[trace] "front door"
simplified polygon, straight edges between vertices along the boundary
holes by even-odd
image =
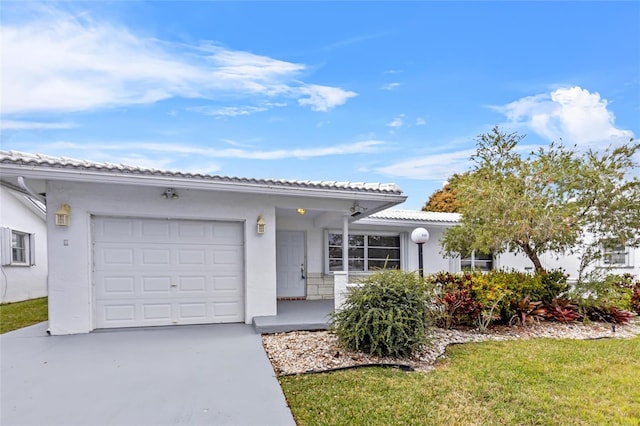
[[[278,231],[276,237],[277,285],[277,298],[300,298],[305,297],[306,291],[305,245],[305,236],[304,232],[298,231]]]

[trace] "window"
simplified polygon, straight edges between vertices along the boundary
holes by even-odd
[[[388,269],[400,269],[400,235],[392,235],[356,234],[349,234],[348,252],[349,271],[359,271],[366,272],[386,267]],[[332,233],[328,233],[328,255],[329,271],[339,271],[343,270],[342,256],[342,234]]]
[[[461,270],[474,270],[489,271],[493,269],[493,254],[489,253],[484,253],[477,251],[473,251],[469,254],[463,254],[461,261]]]
[[[632,266],[630,262],[630,249],[622,245],[615,245],[615,246],[604,247],[602,260],[603,266],[610,267],[623,267]]]
[[[22,264],[26,263],[27,255],[27,248],[28,234],[23,233],[15,231],[12,231],[12,245],[11,243],[12,251],[12,263],[18,263]]]
[[[2,251],[2,265],[7,265],[28,266],[35,265],[35,235],[7,228],[0,228],[0,240]]]

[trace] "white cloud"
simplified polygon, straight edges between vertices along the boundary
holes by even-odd
[[[189,111],[198,112],[205,115],[214,116],[218,118],[227,117],[233,117],[253,114],[259,112],[267,111],[270,108],[266,107],[246,106],[240,106],[234,107],[230,106],[217,108],[213,107],[203,106],[198,107],[190,107],[186,109]]]
[[[0,120],[0,129],[5,130],[16,130],[39,129],[68,129],[77,126],[73,123],[65,122],[36,122],[32,121],[12,120]]]
[[[33,11],[27,21],[12,22],[5,15],[0,37],[0,48],[3,66],[1,82],[3,88],[2,109],[4,114],[50,111],[82,111],[119,106],[151,103],[175,97],[221,100],[226,96],[237,98],[248,98],[257,101],[293,98],[317,111],[325,111],[343,104],[356,93],[339,88],[305,83],[298,80],[300,73],[307,69],[306,65],[284,61],[248,52],[231,50],[210,42],[193,45],[173,43],[135,34],[126,27],[94,19],[87,13],[72,15],[48,5],[24,3]]]
[[[379,168],[375,171],[384,175],[395,178],[406,178],[422,180],[430,180],[445,181],[455,173],[463,172],[469,169],[471,164],[469,160],[471,156],[475,153],[475,149],[469,149],[453,152],[429,155]]]
[[[366,140],[348,144],[344,144],[329,146],[262,151],[255,149],[227,148],[222,149],[172,144],[148,142],[114,143],[102,143],[80,144],[68,142],[59,142],[38,147],[36,152],[47,152],[53,155],[64,155],[78,158],[97,159],[106,162],[93,154],[98,153],[118,152],[117,158],[121,158],[118,162],[123,163],[122,159],[138,155],[133,153],[145,152],[147,157],[156,157],[163,159],[190,156],[197,156],[205,158],[224,158],[256,160],[304,159],[308,158],[369,153],[377,152],[384,142],[377,140]],[[132,165],[140,165],[140,162],[133,162]],[[223,141],[228,144],[228,140]]]
[[[386,70],[382,73],[387,74],[398,74],[403,72],[403,70],[399,69],[388,69],[390,70]]]
[[[424,118],[418,117],[417,119],[416,117],[415,125],[417,126],[421,126],[426,124],[426,120]]]
[[[562,138],[566,143],[584,145],[596,145],[600,143],[608,144],[620,140],[626,141],[634,135],[632,131],[615,128],[615,116],[608,108],[608,101],[602,98],[598,92],[591,93],[586,89],[576,86],[568,88],[561,88],[549,93],[535,95],[522,98],[506,105],[492,108],[506,115],[509,124],[529,128],[539,135],[550,140],[558,140]]]
[[[383,86],[381,89],[384,90],[390,91],[400,86],[402,84],[398,82],[393,82]]]
[[[334,107],[342,105],[350,98],[357,96],[357,93],[351,91],[347,91],[336,87],[324,86],[310,84],[299,88],[298,91],[303,95],[308,96],[305,98],[298,99],[298,103],[303,106],[306,105],[310,106],[313,111],[327,111]]]
[[[404,124],[403,120],[404,114],[401,114],[393,119],[391,122],[387,123],[387,126],[392,128],[395,129],[402,127]]]

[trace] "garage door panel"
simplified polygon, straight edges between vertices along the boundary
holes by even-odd
[[[226,277],[217,277],[213,278],[213,289],[217,291],[228,291],[237,292],[238,284],[240,277],[234,276],[230,276]]]
[[[204,293],[207,292],[207,280],[206,276],[182,276],[184,277],[179,277],[178,282],[178,292],[185,292],[189,293],[198,292]]]
[[[107,276],[103,277],[104,284],[103,288],[104,290],[104,294],[109,294],[113,295],[118,294],[122,294],[127,295],[134,294],[135,290],[135,278],[128,276]]]
[[[177,261],[178,265],[205,265],[207,257],[207,249],[177,249]]]
[[[153,241],[162,240],[166,241],[171,234],[170,223],[168,222],[152,221],[141,221],[139,229],[140,229],[140,234],[138,240],[147,241]]]
[[[151,249],[147,248],[139,248],[141,255],[141,266],[150,265],[164,265],[166,266],[171,265],[171,251],[169,248],[159,249],[155,248]]]
[[[142,288],[141,289],[141,293],[150,295],[152,294],[157,298],[158,293],[162,293],[168,296],[170,295],[171,284],[173,280],[171,276],[142,276],[140,279]]]
[[[135,304],[128,303],[130,304],[110,304],[106,305],[102,304],[98,304],[97,308],[101,313],[104,319],[104,323],[131,322],[136,318],[136,308]]]
[[[211,229],[212,225],[210,223],[196,222],[184,222],[177,224],[177,230],[176,228],[177,235],[181,240],[186,241],[194,242],[195,241],[202,241],[204,242],[211,239]]]
[[[180,315],[181,319],[201,319],[205,320],[207,316],[207,308],[206,303],[201,302],[197,303],[183,303],[179,305]]]
[[[129,248],[118,248],[114,247],[105,249],[102,253],[101,260],[105,265],[134,265],[135,254],[133,249]]]
[[[214,249],[212,262],[216,265],[237,265],[241,260],[243,256],[242,252],[240,248],[225,248],[223,249]]]
[[[170,321],[172,317],[172,304],[167,302],[162,303],[146,303],[142,305],[142,316],[143,321],[154,320],[163,320]]]
[[[237,302],[218,302],[213,304],[215,315],[216,318],[223,319],[225,318],[230,321],[234,320],[238,322],[237,314],[239,307]]]
[[[95,239],[110,241],[118,241],[124,239],[132,239],[135,233],[134,228],[136,223],[127,219],[109,218],[105,218],[99,223],[94,226]]]
[[[244,318],[244,269],[243,226],[239,223],[234,223],[126,218],[105,218],[95,217],[94,222],[94,271],[96,306],[96,328],[227,322],[242,322]]]

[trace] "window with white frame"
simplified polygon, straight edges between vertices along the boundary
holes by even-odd
[[[360,272],[366,272],[385,268],[390,269],[400,269],[400,235],[360,234],[349,234],[348,249],[348,257],[349,271]],[[327,234],[328,257],[328,271],[343,271],[342,246],[342,234],[329,232]]]
[[[461,258],[461,270],[465,271],[472,270],[489,271],[493,269],[494,264],[493,253],[483,253],[479,251],[472,251],[471,253],[463,254]]]
[[[602,262],[603,266],[610,267],[627,267],[632,266],[631,263],[630,248],[623,245],[611,245],[603,248],[602,257]]]
[[[19,266],[30,266],[35,265],[35,236],[36,235],[8,228],[0,228],[0,237],[2,264],[4,266],[12,265]]]

